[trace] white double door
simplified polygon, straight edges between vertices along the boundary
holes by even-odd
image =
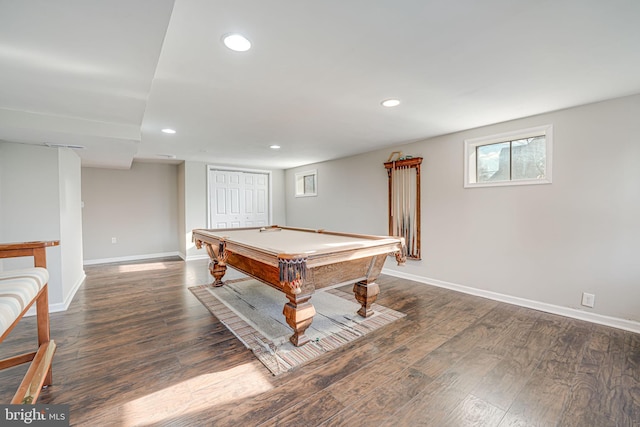
[[[208,173],[209,189],[209,228],[231,228],[261,226],[269,225],[269,173],[226,170],[219,170],[210,168]]]

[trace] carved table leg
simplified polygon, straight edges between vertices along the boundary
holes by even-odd
[[[210,274],[214,277],[214,281],[211,286],[218,287],[225,285],[221,278],[225,275],[227,269],[226,264],[222,264],[215,260],[211,260],[209,266]]]
[[[370,306],[375,302],[380,291],[378,284],[374,282],[368,283],[365,281],[355,283],[353,289],[355,296],[356,300],[361,304],[361,308],[357,312],[360,316],[365,317],[369,317],[374,313]]]
[[[316,313],[315,309],[309,301],[313,292],[313,285],[306,281],[307,270],[306,263],[306,257],[298,255],[282,255],[278,255],[280,282],[289,302],[285,304],[283,311],[287,324],[294,330],[294,334],[290,337],[290,341],[297,347],[305,344],[311,340],[305,334],[306,329],[310,326]]]
[[[305,333],[306,329],[310,326],[316,313],[314,306],[309,301],[312,295],[308,294],[304,295],[285,293],[289,301],[285,305],[283,311],[287,324],[294,330],[294,334],[290,337],[290,341],[297,347],[305,344],[310,341]]]
[[[212,286],[219,287],[224,285],[222,278],[225,274],[227,269],[226,262],[228,255],[226,249],[226,245],[224,239],[219,243],[217,248],[211,244],[203,242],[210,258],[209,268],[210,272],[214,279]]]

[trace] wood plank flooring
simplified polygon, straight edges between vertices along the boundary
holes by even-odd
[[[86,267],[87,279],[66,312],[51,314],[52,336],[59,345],[54,360],[54,385],[42,393],[39,403],[70,403],[71,425],[92,426],[432,426],[640,426],[640,335],[386,276],[380,278],[381,293],[378,302],[405,313],[407,317],[292,372],[274,378],[231,333],[204,308],[187,288],[210,281],[205,260],[186,263],[177,258]],[[27,318],[0,347],[0,358],[33,348],[36,319]],[[9,402],[27,367],[23,366],[0,372],[0,402]]]

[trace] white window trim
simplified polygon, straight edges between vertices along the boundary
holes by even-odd
[[[295,179],[294,183],[295,193],[295,197],[313,197],[317,196],[317,169],[301,172],[295,173]],[[314,191],[304,191],[304,184],[305,178],[309,178],[307,177],[312,177],[314,184]]]
[[[552,158],[553,136],[553,126],[549,124],[541,126],[518,130],[489,136],[469,139],[464,141],[464,188],[527,185],[548,184],[552,183]],[[546,162],[544,179],[521,180],[486,182],[476,182],[476,147],[491,144],[527,138],[541,135],[545,135],[545,151]]]

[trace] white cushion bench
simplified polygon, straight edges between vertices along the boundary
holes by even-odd
[[[35,403],[43,386],[48,386],[52,384],[52,361],[56,346],[54,341],[50,339],[49,313],[48,302],[48,285],[49,275],[46,269],[46,247],[59,245],[58,241],[41,241],[20,243],[0,244],[0,258],[7,258],[32,256],[34,260],[34,267],[7,271],[0,271],[0,343],[2,343],[35,302],[36,306],[38,347],[36,351],[15,356],[0,360],[0,370],[26,363],[32,362],[10,404]]]

